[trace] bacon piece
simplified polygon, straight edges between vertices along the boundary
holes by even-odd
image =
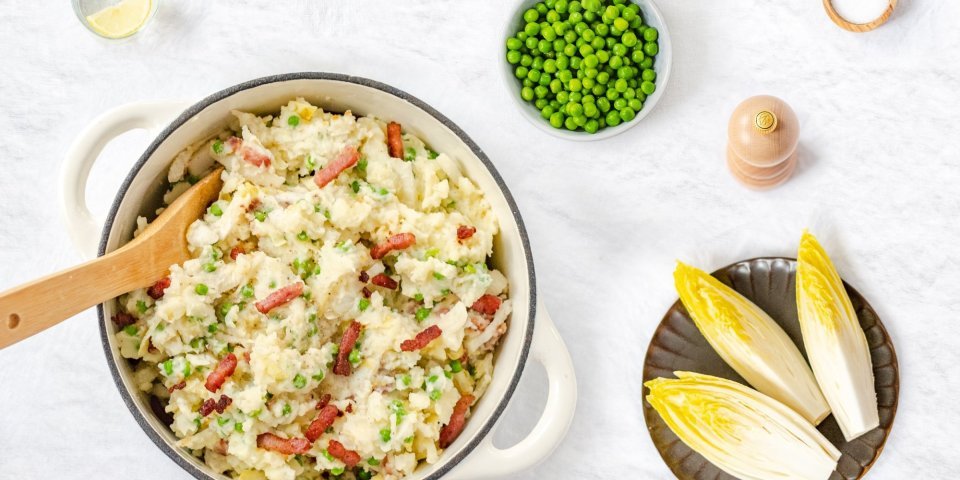
[[[230,250],[229,255],[232,260],[236,260],[239,255],[244,254],[246,253],[244,247],[240,245],[236,245],[238,246],[235,246]]]
[[[393,290],[397,288],[398,284],[395,280],[383,273],[380,273],[373,277],[371,281],[374,285]]]
[[[403,158],[404,148],[401,133],[401,124],[394,122],[390,122],[387,126],[387,143],[389,155],[395,158]]]
[[[453,443],[463,430],[465,425],[465,418],[467,411],[474,401],[474,397],[470,395],[465,395],[460,398],[455,406],[449,422],[441,429],[438,442],[439,447],[444,449]]]
[[[359,159],[360,155],[356,148],[352,146],[347,146],[337,157],[315,173],[314,180],[318,187],[322,188],[331,182],[341,173],[345,170],[355,165]]]
[[[250,363],[250,352],[248,351],[246,351],[242,354],[247,363]]]
[[[214,369],[208,376],[205,383],[205,388],[211,392],[216,392],[223,384],[234,372],[238,363],[238,358],[232,353],[230,353],[219,361],[217,365]]]
[[[156,300],[163,297],[166,288],[170,287],[171,281],[169,277],[164,277],[158,281],[147,290],[147,294],[152,298]]]
[[[348,413],[353,413],[353,403],[350,403],[346,406],[345,411]]]
[[[476,227],[461,225],[457,229],[457,235],[458,241],[466,240],[472,237],[476,232]]]
[[[229,405],[232,404],[232,398],[226,395],[222,394],[216,403],[215,408],[217,412],[222,414]]]
[[[361,272],[358,277],[358,280],[363,283],[367,283],[370,279],[369,274],[365,271],[361,271]]]
[[[316,418],[313,420],[304,433],[305,437],[312,443],[316,441],[334,422],[340,413],[338,408],[333,405],[329,404],[321,408]]]
[[[364,287],[361,292],[364,298],[371,298],[369,297],[373,294],[372,293],[367,287]]]
[[[111,319],[116,326],[121,329],[127,326],[131,325],[135,323],[137,319],[132,315],[128,313],[120,312],[111,317]]]
[[[247,213],[255,210],[260,206],[261,202],[259,198],[254,198],[248,205],[246,208]]]
[[[332,397],[329,393],[321,395],[321,398],[316,405],[316,410],[320,410],[327,406],[330,401]]]
[[[437,338],[442,334],[442,330],[436,325],[431,325],[431,326],[417,334],[414,339],[406,340],[401,343],[401,350],[406,352],[415,351],[424,348],[432,341]]]
[[[241,147],[243,142],[240,138],[235,136],[231,136],[226,143],[230,150],[230,152],[236,152]]]
[[[247,144],[239,140],[235,142],[232,137],[228,142],[232,148],[239,146],[237,152],[242,158],[246,162],[257,167],[270,167],[272,160],[272,156],[269,151],[260,145],[252,144]]]
[[[291,301],[303,293],[304,285],[302,282],[298,282],[293,284],[283,287],[275,291],[262,300],[255,304],[258,311],[264,314],[268,313],[273,309]]]
[[[215,410],[216,406],[216,401],[212,398],[207,398],[203,403],[200,408],[199,412],[203,418],[207,416]]]
[[[287,455],[300,454],[304,454],[308,453],[311,447],[312,443],[308,440],[304,438],[286,438],[280,437],[272,433],[264,433],[257,436],[257,447]]]
[[[218,443],[212,448],[214,452],[223,455],[227,455],[228,451],[228,442],[224,439],[220,439]]]
[[[499,297],[488,294],[483,294],[471,307],[471,309],[485,315],[494,315],[501,306],[502,301]]]
[[[356,342],[359,337],[361,328],[361,324],[356,321],[352,321],[342,336],[339,348],[337,359],[333,369],[334,373],[338,375],[347,376],[351,375],[352,367],[348,358],[354,347]]]
[[[335,440],[330,440],[327,451],[330,455],[342,461],[348,469],[356,466],[362,458],[360,456],[356,451],[348,450],[339,442]]]
[[[373,259],[380,259],[392,251],[405,249],[415,244],[416,238],[414,234],[410,233],[400,233],[391,236],[383,243],[375,245],[370,249],[370,254]]]
[[[168,393],[171,393],[175,391],[183,389],[186,385],[186,381],[182,381],[168,388]]]

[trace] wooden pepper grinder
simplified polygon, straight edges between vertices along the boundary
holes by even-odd
[[[794,172],[797,162],[797,148],[799,136],[799,123],[795,113],[788,104],[776,97],[765,95],[750,97],[738,105],[731,116],[728,125],[727,164],[736,179],[748,187],[756,189],[766,189],[775,187],[786,181]]]

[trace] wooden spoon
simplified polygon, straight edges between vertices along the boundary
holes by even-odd
[[[878,18],[866,23],[854,23],[847,20],[837,12],[833,4],[833,0],[823,0],[823,5],[830,19],[838,26],[846,30],[857,33],[867,32],[875,29],[887,22],[892,15],[895,8],[898,2],[897,0],[888,0],[888,6]]]
[[[99,258],[12,289],[0,294],[0,350],[61,322],[86,309],[127,292],[152,285],[167,274],[171,265],[182,263],[190,258],[186,237],[187,228],[202,215],[209,204],[216,200],[222,187],[222,166],[206,176],[182,194],[168,207],[139,235],[121,248]]]

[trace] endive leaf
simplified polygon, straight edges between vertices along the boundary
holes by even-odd
[[[651,391],[646,398],[668,426],[685,444],[724,471],[742,480],[827,480],[835,469],[841,453],[805,419],[793,410],[771,398],[736,382],[716,377],[688,372],[674,372],[678,379],[658,378],[644,383]]]
[[[734,290],[702,270],[678,262],[674,275],[676,287],[682,302],[700,331],[720,357],[757,390],[789,406],[814,425],[819,424],[831,411],[817,384],[813,374],[796,345],[776,322],[760,308]]]
[[[831,408],[845,438],[849,441],[877,427],[879,419],[871,358],[867,341],[841,279],[830,259],[813,235],[804,231],[799,248],[796,280],[798,312],[805,348],[818,383]]]

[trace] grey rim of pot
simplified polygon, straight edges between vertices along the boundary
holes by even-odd
[[[517,368],[503,396],[490,417],[486,419],[479,431],[457,455],[445,461],[443,466],[424,480],[435,480],[446,474],[470,454],[491,431],[513,396],[527,362],[534,329],[537,300],[534,266],[528,236],[514,198],[493,164],[478,145],[452,121],[422,100],[406,92],[375,80],[342,74],[322,72],[299,72],[262,77],[229,87],[207,97],[188,108],[168,125],[150,144],[143,154],[133,166],[121,185],[110,209],[101,234],[98,256],[104,256],[115,217],[131,183],[143,166],[168,136],[205,108],[239,92],[267,84],[298,80],[328,80],[352,83],[380,90],[410,103],[429,114],[449,129],[470,148],[492,176],[505,198],[517,225],[526,263],[530,288],[530,302],[527,328],[525,332]],[[140,412],[134,399],[124,385],[109,342],[109,332],[103,304],[98,304],[97,309],[102,343],[112,377],[128,409],[147,436],[171,459],[195,478],[203,480],[217,480],[181,457],[151,426]]]

